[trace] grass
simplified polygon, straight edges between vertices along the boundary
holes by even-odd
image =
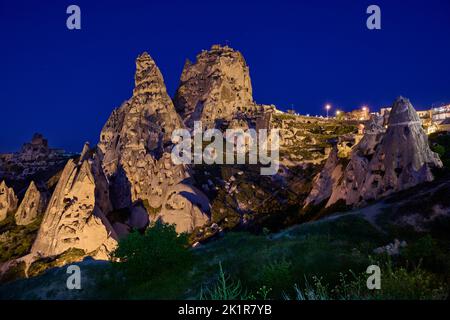
[[[334,221],[326,221],[294,227],[287,231],[266,236],[250,234],[246,232],[230,232],[221,239],[195,251],[197,258],[193,275],[194,283],[201,283],[199,288],[210,282],[216,272],[218,263],[221,263],[226,273],[239,280],[244,287],[250,292],[257,292],[263,285],[271,289],[270,298],[278,298],[290,283],[304,283],[304,276],[323,275],[326,281],[332,282],[336,280],[340,272],[351,269],[357,271],[365,270],[370,262],[368,256],[372,249],[384,243],[383,236],[366,221],[358,217],[343,217]],[[349,230],[359,230],[353,234]]]
[[[42,258],[35,261],[31,264],[28,270],[28,276],[31,277],[39,275],[46,271],[47,269],[62,266],[74,262],[81,261],[86,254],[84,250],[75,248],[72,248],[56,256]]]
[[[221,263],[219,263],[219,274],[218,278],[217,283],[213,288],[209,289],[201,289],[199,297],[200,300],[245,300],[248,298],[248,294],[243,290],[240,281],[235,282],[231,280],[229,276],[224,273]]]
[[[256,234],[243,231],[230,231],[221,238],[194,249],[189,249],[191,257],[188,262],[176,260],[184,268],[182,273],[174,264],[165,264],[174,267],[159,269],[157,259],[144,259],[154,271],[147,275],[142,271],[143,278],[138,281],[128,281],[126,269],[118,269],[110,264],[102,267],[101,272],[90,273],[96,286],[88,293],[91,297],[94,289],[96,299],[284,299],[440,299],[447,297],[448,289],[445,259],[450,255],[441,247],[442,243],[432,235],[425,237],[417,235],[408,239],[408,246],[402,250],[400,255],[388,260],[382,255],[374,256],[373,250],[394,241],[393,235],[379,231],[359,215],[346,215],[292,227],[281,232]],[[382,290],[367,290],[366,281],[368,276],[365,272],[370,264],[380,265],[382,272]],[[160,243],[165,247],[171,246],[173,232],[168,232],[165,237],[154,234],[159,240],[147,244],[154,247],[150,254],[158,257],[168,250],[159,251]],[[139,247],[147,247],[142,234],[136,233],[124,255],[128,258],[128,249],[133,250],[135,241],[140,243]],[[49,279],[38,281],[38,276],[35,285],[45,287]],[[171,257],[160,257],[171,261]]]
[[[448,287],[444,284],[440,282],[439,278],[429,272],[417,267],[410,271],[404,267],[394,267],[391,262],[386,262],[382,265],[381,284],[381,289],[368,289],[366,283],[367,279],[367,275],[363,273],[357,275],[352,272],[350,277],[341,274],[339,283],[333,287],[323,282],[321,278],[316,277],[312,277],[312,282],[306,279],[303,286],[294,285],[294,295],[283,294],[283,298],[289,300],[292,298],[296,300],[445,300],[448,296]]]
[[[18,263],[12,267],[8,269],[5,273],[0,275],[0,283],[4,283],[16,280],[25,277],[25,261],[24,263],[23,261]]]

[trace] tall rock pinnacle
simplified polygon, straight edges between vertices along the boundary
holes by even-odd
[[[149,168],[153,166],[156,158],[161,156],[165,146],[171,142],[171,134],[174,129],[183,127],[181,121],[167,92],[161,73],[153,60],[147,53],[143,53],[136,60],[135,88],[133,92],[133,96],[118,109],[114,110],[102,130],[98,146],[103,154],[103,167],[107,176],[112,178],[112,189],[115,207],[121,208],[128,207],[132,201],[142,198],[142,192],[148,192],[147,188],[150,184]]]
[[[183,70],[179,86],[174,101],[177,110],[181,115],[185,123],[188,127],[192,127],[194,121],[201,120],[203,127],[215,127],[216,121],[225,120],[231,120],[233,116],[240,112],[244,112],[249,111],[255,107],[252,96],[252,87],[249,73],[249,69],[241,53],[226,46],[213,45],[210,51],[204,51],[197,55],[197,61],[192,64],[187,60]]]
[[[427,137],[423,129],[417,113],[408,99],[399,96],[394,103],[391,111],[387,130],[383,135],[380,129],[376,130],[372,125],[363,138],[353,151],[350,162],[347,166],[341,183],[334,191],[328,202],[327,207],[340,199],[345,200],[348,205],[355,204],[364,200],[377,199],[395,192],[409,188],[420,183],[433,180],[432,168],[442,167],[442,163],[436,153],[432,152],[429,146]]]
[[[31,223],[35,221],[40,215],[44,213],[47,203],[47,196],[38,189],[33,180],[31,182],[19,207],[15,215],[16,225],[26,225]]]
[[[313,182],[313,187],[310,193],[305,201],[305,207],[309,205],[309,204],[316,205],[320,204],[322,201],[326,200],[331,196],[333,189],[342,175],[342,166],[339,162],[338,154],[338,150],[335,144],[321,172],[314,177]]]
[[[118,209],[129,207],[138,201],[147,201],[151,207],[160,213],[159,217],[177,224],[177,231],[189,231],[207,221],[207,216],[203,214],[207,208],[192,203],[203,203],[197,196],[201,197],[200,192],[185,184],[190,176],[189,169],[183,165],[175,165],[171,162],[170,149],[172,145],[171,136],[173,130],[184,126],[167,92],[161,73],[153,60],[147,53],[143,53],[136,60],[135,88],[133,92],[133,96],[118,109],[114,110],[107,122],[103,128],[98,146],[103,155],[102,166],[110,184],[111,196],[113,206]],[[189,191],[180,187],[182,183]],[[168,204],[176,200],[177,204]],[[187,200],[186,195],[192,197]],[[194,225],[190,223],[195,220]]]
[[[117,236],[105,215],[111,208],[109,200],[107,182],[100,165],[99,157],[94,154],[92,158],[86,159],[77,164],[72,159],[67,163],[50,200],[37,236],[32,248],[33,253],[43,256],[57,255],[71,248],[78,248],[84,250],[86,254],[99,258],[106,259],[110,252],[116,247]]]
[[[0,184],[0,221],[4,220],[9,212],[13,211],[17,208],[18,200],[15,194],[13,189],[8,187],[5,182],[6,181],[2,181]]]
[[[377,198],[378,196],[408,188],[422,182],[433,180],[431,168],[436,167],[442,167],[442,163],[437,154],[431,151],[428,142],[428,138],[424,131],[420,120],[415,110],[408,99],[400,97],[394,103],[389,119],[387,130],[369,166],[369,171],[375,173],[367,177],[364,187],[366,191],[366,198]]]

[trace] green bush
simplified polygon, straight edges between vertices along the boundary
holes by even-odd
[[[450,135],[442,132],[438,132],[434,133],[429,136],[429,140],[431,147],[434,152],[438,153],[444,165],[447,169],[450,168]]]
[[[0,222],[0,233],[3,239],[0,243],[0,262],[8,261],[28,254],[37,235],[40,225],[42,219],[42,215],[33,222],[27,225],[16,225],[15,218],[15,212],[10,212],[4,220]]]
[[[356,274],[350,271],[350,278],[341,273],[339,283],[333,287],[322,283],[321,279],[314,276],[312,284],[306,279],[303,287],[294,285],[295,295],[292,297],[297,300],[404,300],[442,300],[447,298],[448,294],[448,288],[446,284],[440,280],[437,276],[418,267],[409,270],[404,266],[395,267],[392,262],[390,260],[376,264],[381,266],[381,289],[369,290],[366,284],[368,275],[366,273]],[[291,299],[291,295],[283,294],[284,299]]]
[[[188,238],[186,234],[178,235],[173,225],[157,223],[147,229],[144,234],[133,232],[119,242],[117,249],[112,254],[114,268],[125,276],[127,282],[134,283],[150,282],[162,277],[175,274],[182,278],[183,274],[189,272],[192,264],[192,255],[188,248]]]
[[[274,295],[281,294],[283,289],[287,283],[293,283],[294,279],[292,271],[292,262],[285,259],[280,259],[282,260],[275,261],[263,266],[259,278],[259,282],[264,285],[268,287],[272,288]]]
[[[26,267],[25,262],[21,261],[10,268],[3,274],[0,275],[0,283],[4,283],[16,280],[25,277],[25,269]]]
[[[439,144],[437,144],[432,147],[432,150],[438,154],[441,158],[444,157],[444,156],[446,152],[445,147]]]
[[[380,299],[425,300],[446,299],[448,294],[448,289],[445,283],[440,281],[440,280],[437,276],[418,267],[417,267],[412,270],[402,267],[394,268],[391,264],[386,264],[384,268],[382,268],[381,283],[381,290],[374,290],[373,294],[367,296],[370,298]]]

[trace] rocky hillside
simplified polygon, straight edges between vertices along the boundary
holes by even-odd
[[[193,121],[202,121],[202,125],[206,128],[214,127],[221,124],[221,122],[231,120],[240,113],[246,114],[253,111],[256,111],[257,107],[253,101],[251,80],[249,73],[249,69],[241,53],[232,49],[227,46],[223,47],[215,44],[209,51],[203,51],[197,55],[196,62],[192,63],[187,59],[180,80],[180,84],[174,99],[175,105],[181,116],[188,127],[193,128]]]
[[[112,203],[115,210],[127,208],[138,202],[144,203],[150,208],[152,220],[161,219],[167,222],[176,223],[179,231],[192,231],[194,227],[202,225],[208,221],[209,205],[203,194],[189,183],[190,169],[186,166],[173,164],[170,157],[171,135],[174,129],[183,127],[182,122],[173,105],[172,101],[168,95],[161,73],[153,60],[148,54],[144,52],[136,61],[135,88],[133,92],[133,97],[126,102],[118,109],[113,112],[102,130],[98,150],[99,155],[102,159],[102,167],[110,185]]]
[[[20,151],[10,154],[0,154],[0,180],[4,179],[10,181],[19,187],[27,187],[28,183],[33,179],[39,179],[43,178],[42,175],[46,175],[48,178],[59,170],[60,170],[71,156],[60,149],[51,148],[48,143],[47,139],[44,138],[42,134],[36,133],[30,142],[24,143]]]
[[[44,215],[39,232],[30,253],[39,257],[57,255],[73,248],[84,250],[86,254],[100,258],[107,258],[109,253],[116,245],[118,238],[114,230],[105,216],[111,209],[106,178],[101,170],[100,162],[97,156],[93,154],[92,158],[82,157],[78,163],[70,160],[67,164],[61,176]]]
[[[437,154],[431,151],[427,137],[421,125],[418,115],[408,99],[400,97],[394,102],[386,131],[374,123],[369,124],[364,136],[351,152],[350,160],[344,171],[338,168],[338,162],[329,163],[321,174],[327,179],[317,179],[315,188],[320,188],[326,182],[333,179],[333,185],[328,190],[327,196],[310,194],[310,196],[316,203],[320,196],[322,200],[329,198],[326,206],[330,206],[341,200],[347,205],[353,205],[381,198],[385,196],[411,187],[421,183],[433,180],[432,168],[442,168],[442,163]],[[338,174],[335,169],[343,173]]]
[[[17,207],[17,205],[18,201],[16,196],[14,190],[6,185],[5,181],[0,182],[0,221],[4,220],[9,212],[14,211]]]
[[[132,96],[112,112],[100,133],[99,144],[92,147],[87,142],[79,155],[71,157],[51,148],[41,135],[37,135],[16,154],[1,156],[0,170],[7,181],[0,184],[0,242],[2,246],[0,271],[4,273],[20,265],[28,275],[35,275],[48,268],[79,260],[86,256],[108,260],[121,239],[125,239],[133,229],[142,232],[158,221],[175,224],[177,233],[189,232],[190,245],[197,246],[223,234],[227,230],[243,229],[258,232],[276,231],[331,213],[339,209],[365,205],[370,202],[433,180],[433,170],[443,166],[439,158],[431,149],[416,112],[409,101],[401,97],[394,102],[387,128],[378,125],[380,119],[360,120],[310,117],[281,113],[273,106],[257,105],[253,99],[249,69],[241,53],[228,47],[214,46],[210,50],[201,52],[194,63],[187,62],[182,73],[179,87],[173,101],[167,92],[163,77],[154,60],[145,52],[136,59],[135,85]],[[280,166],[276,175],[260,176],[260,165],[236,164],[175,164],[171,158],[173,130],[181,128],[192,129],[193,121],[201,120],[204,128],[278,129],[280,133]]]

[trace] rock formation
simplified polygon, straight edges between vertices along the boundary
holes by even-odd
[[[147,201],[155,212],[164,220],[166,215],[175,216],[175,211],[179,213],[180,221],[175,218],[169,218],[171,222],[177,223],[177,231],[187,231],[191,230],[190,224],[182,222],[182,217],[191,216],[195,226],[203,224],[207,219],[204,207],[193,205],[189,200],[183,199],[182,185],[188,189],[190,175],[188,166],[182,165],[174,165],[171,160],[170,153],[172,145],[171,136],[174,129],[184,127],[167,92],[161,73],[155,63],[148,54],[144,53],[137,58],[136,65],[135,87],[132,98],[127,101],[118,109],[114,111],[103,128],[98,146],[103,154],[102,166],[110,183],[111,197],[115,209],[127,208],[138,201]],[[203,197],[198,190],[187,192],[199,198]],[[165,203],[170,201],[177,201],[174,208]],[[200,219],[198,208],[202,213]]]
[[[8,213],[13,211],[17,208],[18,200],[15,194],[13,189],[8,187],[5,182],[6,181],[2,181],[0,184],[0,221],[4,220],[6,217]]]
[[[49,147],[47,139],[44,138],[42,134],[35,133],[31,141],[24,144],[19,152],[17,152],[10,154],[0,154],[0,179],[3,178],[16,181],[19,180],[25,180],[39,173],[51,171],[51,175],[52,175],[62,168],[70,156],[65,154],[63,150],[52,148]]]
[[[15,215],[16,225],[25,225],[29,224],[33,222],[45,211],[47,202],[47,198],[46,194],[42,192],[37,188],[36,184],[32,181],[29,186],[21,203]]]
[[[304,204],[305,207],[311,204],[313,205],[317,205],[326,200],[332,195],[333,189],[338,183],[342,175],[343,169],[343,165],[339,162],[338,153],[338,149],[335,144],[321,172],[314,177],[313,182],[313,187]]]
[[[49,148],[47,139],[44,138],[42,134],[35,133],[32,138],[31,142],[24,144],[19,154],[21,161],[35,161],[44,159],[48,157],[52,154],[52,150]]]
[[[345,201],[347,205],[352,205],[366,200],[377,199],[392,193],[409,188],[420,183],[433,180],[431,168],[443,166],[437,154],[433,153],[428,144],[428,139],[421,125],[420,119],[408,99],[400,97],[394,103],[389,119],[387,131],[383,134],[379,126],[373,122],[363,137],[352,153],[351,160],[346,169],[341,183],[334,191],[327,204],[327,207],[341,199]]]
[[[77,164],[71,159],[66,165],[48,205],[37,237],[32,248],[32,253],[43,256],[50,256],[60,254],[71,248],[82,249],[88,254],[97,258],[107,258],[110,251],[115,248],[117,235],[104,215],[111,210],[107,181],[102,171],[99,154],[95,154],[89,159],[84,160]]]
[[[252,88],[249,73],[249,69],[241,53],[226,46],[213,45],[210,51],[204,51],[197,55],[196,62],[192,64],[190,61],[186,61],[181,77],[180,84],[175,97],[174,102],[178,112],[180,113],[186,125],[191,128],[193,127],[193,122],[201,119],[203,128],[210,128],[217,125],[216,121],[225,120],[230,120],[239,112],[249,112],[256,108],[252,96]]]
[[[170,154],[165,153],[161,159],[155,165],[149,193],[147,198],[150,206],[158,211],[157,215],[153,219],[161,219],[167,223],[175,223],[177,232],[191,232],[195,227],[204,225],[209,220],[206,212],[210,211],[208,198],[200,191],[188,183],[189,179],[186,168],[181,165],[173,165]]]

